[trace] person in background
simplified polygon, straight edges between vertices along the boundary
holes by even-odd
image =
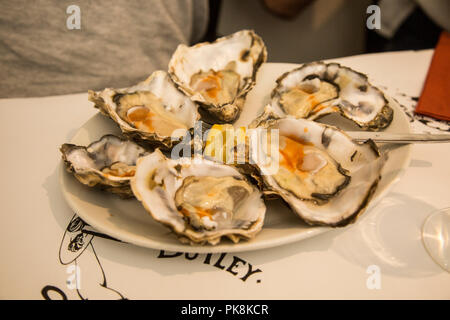
[[[380,8],[381,20],[381,28],[378,30],[369,31],[367,41],[367,52],[389,51],[426,49],[435,47],[440,34],[443,30],[450,31],[450,0],[380,0],[375,2]]]
[[[208,22],[208,0],[116,0],[112,1],[104,0],[41,0],[37,1],[19,0],[12,1],[0,0],[0,69],[2,76],[0,80],[0,98],[14,97],[44,96],[84,92],[89,89],[98,90],[108,87],[126,87],[143,80],[154,71],[158,69],[166,70],[170,58],[179,43],[190,44],[199,41],[205,33]],[[79,9],[79,29],[69,29],[68,24],[76,13],[67,9],[75,4]]]
[[[282,18],[287,19],[292,19],[296,17],[303,9],[315,0],[262,0],[263,3],[268,10],[272,13]]]
[[[113,0],[41,0],[37,1],[19,0],[12,1],[0,0],[0,69],[2,76],[0,80],[0,98],[27,97],[45,96],[85,92],[89,89],[100,90],[106,87],[127,87],[143,80],[154,71],[159,69],[166,70],[171,56],[178,44],[192,44],[206,40],[211,41],[216,38],[215,30],[220,4],[220,0]],[[273,13],[282,17],[295,17],[311,0],[264,0],[266,7]],[[73,26],[74,20],[78,25]]]

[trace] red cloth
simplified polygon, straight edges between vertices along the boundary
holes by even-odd
[[[433,117],[438,119],[450,121],[450,33],[446,32],[442,32],[438,43],[436,47],[427,76],[424,87],[417,106],[414,112]]]

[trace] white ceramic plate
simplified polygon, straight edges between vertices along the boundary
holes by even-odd
[[[331,230],[327,227],[312,227],[305,224],[288,208],[280,201],[274,201],[266,202],[267,208],[265,223],[262,231],[253,239],[235,244],[228,240],[222,241],[218,246],[191,246],[180,243],[177,238],[169,229],[154,221],[137,200],[122,200],[116,196],[87,187],[78,182],[71,174],[67,173],[61,161],[60,172],[60,182],[62,191],[70,207],[86,222],[99,231],[126,242],[145,247],[170,251],[208,253],[248,251],[272,247],[294,242]],[[275,79],[285,72],[297,66],[293,64],[268,63],[262,66],[258,74],[257,83],[253,90],[249,93],[244,110],[236,124],[238,126],[246,125],[260,113],[269,100],[270,94],[275,85]],[[395,182],[399,180],[402,174],[409,164],[411,147],[406,145],[389,150],[389,156],[382,173],[382,178],[372,201],[364,214],[370,214],[370,209],[385,195]],[[81,145],[87,145],[107,133],[120,133],[115,124],[101,114],[97,114],[84,124],[75,134],[70,143]],[[405,133],[410,132],[408,119],[396,102],[388,98],[394,111],[394,120],[386,131],[391,132]],[[322,122],[333,124],[344,129],[353,130],[358,129],[350,122],[335,116],[323,117]]]

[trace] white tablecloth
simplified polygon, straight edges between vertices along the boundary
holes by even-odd
[[[405,174],[388,195],[372,210],[365,213],[357,223],[343,229],[337,229],[308,240],[266,250],[234,254],[186,255],[146,249],[96,236],[85,250],[67,250],[67,235],[62,246],[62,262],[59,254],[65,231],[74,214],[63,199],[58,181],[59,145],[68,141],[80,126],[97,112],[84,93],[55,97],[0,100],[1,128],[1,199],[0,250],[1,256],[0,279],[0,298],[59,298],[63,295],[70,299],[88,298],[169,299],[284,299],[347,298],[382,299],[417,298],[450,298],[450,276],[432,261],[426,252],[421,241],[420,229],[424,220],[433,210],[450,206],[450,144],[413,145],[412,162]],[[368,74],[371,80],[403,104],[407,112],[412,110],[421,91],[433,51],[427,50],[364,55],[334,60]],[[412,124],[415,131],[438,131],[431,126],[445,127],[446,123],[430,122],[426,125],[417,118]],[[75,275],[79,275],[81,290],[73,290]],[[380,273],[370,274],[370,265]]]

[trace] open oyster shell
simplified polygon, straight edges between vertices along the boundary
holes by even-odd
[[[202,43],[189,47],[185,45],[179,45],[172,57],[169,66],[169,73],[172,79],[183,92],[200,105],[204,120],[223,123],[231,123],[237,119],[243,107],[247,93],[251,90],[255,83],[256,75],[259,68],[267,59],[267,51],[262,39],[251,30],[244,30],[218,39],[212,43]]]
[[[130,88],[116,89],[108,88],[99,92],[89,91],[89,100],[95,103],[95,107],[99,108],[102,113],[108,116],[118,124],[124,135],[140,143],[166,148],[170,148],[193,127],[195,122],[200,116],[194,103],[176,88],[165,71],[156,71],[144,81]]]
[[[113,193],[125,198],[134,197],[130,187],[130,180],[135,172],[136,159],[149,153],[146,150],[138,145],[130,141],[122,139],[113,135],[105,135],[100,139],[92,143],[87,147],[70,144],[63,144],[60,149],[64,161],[68,172],[73,173],[77,180],[86,185],[92,187],[99,187]]]
[[[202,159],[181,158],[174,160],[165,157],[160,151],[157,150],[151,154],[138,160],[136,173],[131,182],[132,191],[155,220],[172,229],[182,242],[188,242],[192,244],[218,244],[222,237],[228,237],[234,242],[238,242],[241,238],[248,239],[252,238],[262,229],[266,208],[259,191],[251,184],[233,167]]]
[[[296,119],[290,116],[281,119],[271,113],[269,107],[264,115],[252,124],[268,130],[277,129],[279,137],[278,145],[275,152],[268,155],[265,163],[259,159],[253,161],[260,174],[266,190],[270,193],[276,193],[286,201],[295,213],[308,223],[314,225],[344,226],[353,222],[366,208],[379,182],[385,158],[380,155],[375,144],[370,140],[362,144],[354,143],[346,133],[334,127],[303,119]],[[274,171],[274,161],[279,164]]]
[[[300,67],[285,73],[277,79],[277,85],[272,92],[271,105],[281,113],[299,118],[314,120],[333,112],[337,112],[356,123],[360,127],[366,130],[379,130],[387,127],[393,119],[393,110],[389,107],[388,102],[381,91],[369,83],[367,76],[337,63],[314,62],[305,64]]]

